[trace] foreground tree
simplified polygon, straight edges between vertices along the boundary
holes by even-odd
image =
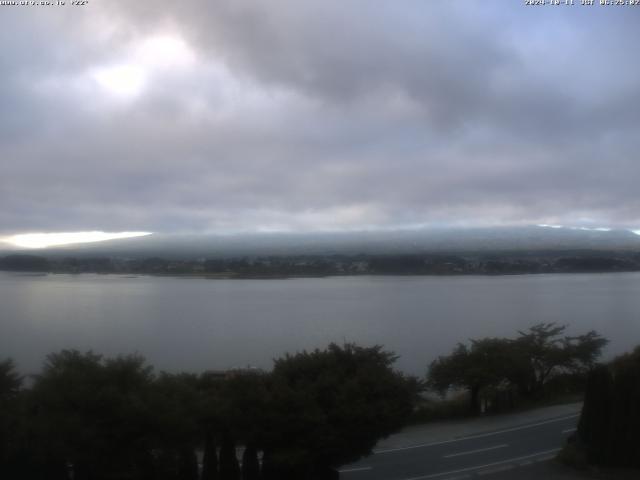
[[[19,417],[20,409],[19,397],[23,379],[16,371],[15,366],[11,358],[0,362],[0,478],[11,478],[19,473],[18,445],[21,426]]]
[[[640,468],[640,442],[637,435],[640,430],[640,362],[640,346],[632,352],[616,358],[610,365],[598,367],[590,373],[582,412],[577,431],[577,447],[583,450],[589,463],[597,465]]]
[[[23,378],[17,373],[14,363],[10,358],[0,362],[0,402],[4,402],[15,398],[18,394],[22,385]]]
[[[479,414],[482,390],[503,391],[510,393],[514,389],[523,396],[535,398],[542,394],[548,382],[558,374],[578,374],[586,377],[587,372],[593,367],[607,341],[594,331],[578,336],[563,336],[567,326],[559,326],[553,323],[542,323],[533,326],[514,339],[502,338],[490,338],[471,340],[470,345],[458,344],[450,355],[439,357],[431,363],[427,376],[427,382],[430,387],[443,395],[451,389],[460,388],[468,391],[470,400],[470,412]]]
[[[268,407],[268,390],[269,376],[260,371],[235,371],[223,383],[221,387],[221,401],[218,408],[218,413],[222,417],[220,423],[222,434],[222,447],[220,453],[220,471],[222,480],[237,480],[240,476],[240,468],[236,454],[235,445],[240,444],[244,446],[242,469],[242,478],[246,480],[254,480],[259,470],[259,464],[257,454],[257,447],[263,440],[266,434],[265,429],[265,412]]]
[[[123,357],[107,361],[92,352],[63,351],[48,356],[43,372],[36,379],[30,397],[32,415],[29,419],[35,443],[32,447],[34,460],[31,464],[34,468],[33,478],[66,478],[67,469],[71,467],[75,480],[110,478],[123,478],[130,475],[136,478],[152,478],[150,453],[153,418],[148,406],[149,389],[152,379],[150,367],[146,366],[143,359],[137,356]]]
[[[370,453],[377,441],[402,427],[412,412],[419,390],[418,382],[393,370],[392,365],[397,357],[379,347],[365,348],[349,344],[342,346],[331,344],[327,349],[301,353],[276,360],[270,383],[268,415],[265,419],[262,442],[264,451],[263,476],[268,479],[338,478],[334,469]]]
[[[0,471],[1,477],[34,480],[196,480],[318,479],[337,478],[336,468],[369,453],[378,440],[402,427],[413,410],[420,386],[416,379],[404,376],[391,368],[397,357],[379,347],[365,348],[349,344],[341,346],[331,344],[327,349],[301,353],[276,360],[273,373],[251,372],[206,373],[201,375],[161,373],[157,376],[141,357],[132,356],[109,359],[93,353],[65,350],[48,356],[41,374],[35,377],[32,389],[22,391],[20,378],[9,361],[0,363]],[[201,447],[204,453],[202,473],[198,471],[196,452]],[[236,445],[244,448],[241,469],[236,453]],[[262,467],[258,459],[262,451]]]
[[[563,336],[567,325],[557,325],[553,323],[541,323],[530,327],[526,332],[519,332],[520,337],[516,339],[515,345],[521,357],[526,364],[526,370],[521,373],[519,387],[521,392],[532,396],[539,395],[543,390],[549,379],[559,372],[586,373],[593,367],[600,356],[603,347],[609,342],[593,330],[583,335],[575,336]]]
[[[198,480],[198,466],[195,452],[197,447],[203,442],[204,437],[200,423],[201,413],[201,401],[197,375],[184,373],[174,374],[162,372],[151,386],[152,395],[149,404],[153,413],[152,426],[153,449],[156,455],[161,458],[161,464],[156,467],[156,476],[163,479],[172,480]]]
[[[480,394],[483,389],[491,386],[495,387],[514,374],[513,369],[517,360],[517,355],[513,347],[513,342],[507,339],[493,338],[487,338],[479,340],[472,340],[469,347],[460,343],[449,356],[442,356],[432,362],[429,369],[427,382],[429,386],[443,395],[452,388],[459,388],[468,390],[470,402],[469,407],[472,413],[480,413],[481,409],[480,400]]]
[[[612,410],[611,405],[612,401],[613,379],[609,367],[602,365],[593,369],[588,378],[585,394],[585,399],[578,426],[578,434],[586,448],[586,456],[592,464],[606,464],[609,448]]]

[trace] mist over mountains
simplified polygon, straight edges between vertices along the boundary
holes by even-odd
[[[640,250],[640,236],[628,230],[591,230],[534,226],[521,227],[475,228],[437,228],[414,230],[374,231],[327,233],[267,233],[224,235],[155,234],[143,237],[35,250],[18,250],[48,257],[108,257],[131,258],[159,257],[171,259],[224,258],[246,256],[337,255],[386,255],[485,253],[525,254],[546,251],[629,251]],[[0,253],[16,253],[16,249],[10,250],[6,249]]]

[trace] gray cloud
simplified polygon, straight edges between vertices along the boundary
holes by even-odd
[[[638,175],[640,70],[634,55],[640,11],[632,8],[574,7],[527,8],[514,2],[226,1],[159,2],[114,0],[75,11],[63,8],[43,12],[20,7],[6,7],[0,20],[0,41],[21,46],[0,53],[3,88],[0,92],[0,222],[1,232],[86,230],[225,231],[268,229],[348,229],[437,224],[559,223],[640,227],[640,203],[635,192]],[[162,35],[184,40],[178,53],[144,50],[145,42]],[[104,71],[116,76],[114,85],[100,83]]]

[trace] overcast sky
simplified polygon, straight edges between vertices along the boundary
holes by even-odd
[[[0,6],[0,233],[90,230],[176,232],[298,231],[385,228],[437,225],[551,224],[640,228],[640,61],[640,7],[524,6],[524,1],[268,0],[89,0],[88,6]]]

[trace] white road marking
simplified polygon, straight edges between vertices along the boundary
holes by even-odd
[[[573,432],[577,430],[577,428],[573,427],[575,428],[571,428],[563,430],[562,431],[561,433],[569,433]]]
[[[548,455],[541,457],[535,459],[535,461],[539,463],[548,461],[553,459],[555,455],[551,454],[553,455]]]
[[[482,438],[525,429],[562,421],[577,417],[581,414],[574,414],[568,416],[535,423],[506,429],[498,431],[462,437],[449,440],[415,445],[381,450],[374,450],[373,454],[381,454],[420,448],[446,444],[473,439]]]
[[[445,455],[444,454],[443,458],[450,458],[455,457],[472,454],[496,449],[508,447],[508,444],[502,444],[500,445],[499,445],[468,451],[451,454]]]
[[[341,473],[347,473],[352,472],[365,471],[372,470],[372,467],[370,466],[366,466],[364,467],[360,467],[337,470]]]
[[[502,465],[504,466],[499,466],[484,470],[477,472],[477,475],[482,476],[486,475],[493,474],[509,470],[515,468],[514,465]]]
[[[478,466],[469,467],[457,470],[432,474],[404,479],[405,480],[422,480],[444,476],[459,473],[477,470],[490,467],[516,462],[530,458],[537,457],[543,455],[547,455],[555,453],[562,449],[558,448],[557,449],[549,450],[535,453],[528,455],[513,458]]]

